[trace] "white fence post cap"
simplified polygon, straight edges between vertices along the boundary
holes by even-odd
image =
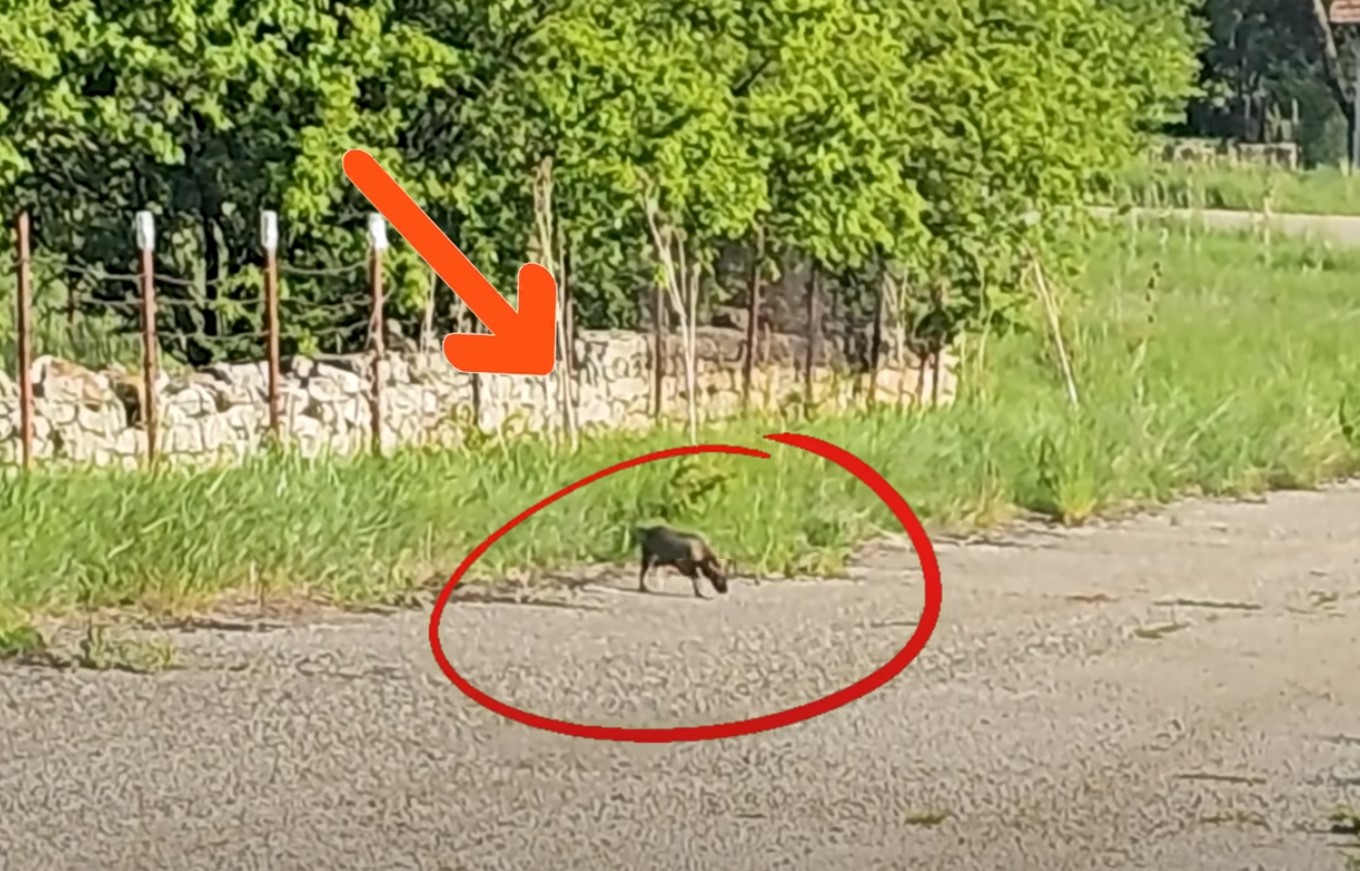
[[[135,231],[138,248],[142,251],[155,251],[155,223],[153,214],[148,210],[137,211],[135,222]]]
[[[261,243],[264,250],[268,253],[275,253],[278,246],[278,216],[276,211],[264,209],[261,213]]]
[[[384,251],[388,248],[387,225],[384,217],[381,213],[376,212],[369,214],[368,223],[368,232],[371,248],[376,251]]]

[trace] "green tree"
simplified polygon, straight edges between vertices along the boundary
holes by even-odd
[[[1176,114],[1190,90],[1197,44],[1188,0],[969,0],[934,6],[891,0],[339,0],[319,6],[302,0],[251,0],[234,6],[195,0],[146,4],[0,0],[0,181],[34,212],[39,244],[76,264],[124,272],[134,268],[130,213],[148,207],[160,217],[160,269],[192,286],[167,290],[167,321],[195,338],[182,351],[191,362],[258,352],[258,211],[280,209],[286,263],[329,270],[362,260],[365,202],[342,175],[340,156],[351,146],[372,150],[502,289],[510,289],[537,236],[534,176],[551,164],[555,207],[581,326],[636,324],[640,298],[665,262],[643,203],[650,201],[715,300],[733,290],[711,276],[716,252],[764,233],[776,263],[816,263],[847,293],[865,277],[891,273],[917,297],[909,328],[943,340],[1006,312],[1020,298],[1028,254],[1059,259],[1093,177],[1128,157],[1140,130]],[[362,272],[336,279],[286,278],[288,347],[308,352],[332,332],[350,350],[364,340],[367,303]],[[411,317],[429,293],[430,271],[399,243],[390,259],[394,316]]]
[[[1332,161],[1345,156],[1346,129],[1353,119],[1353,76],[1347,61],[1349,32],[1329,25],[1329,0],[1202,0],[1198,10],[1207,37],[1201,44],[1199,56],[1201,94],[1192,102],[1189,120],[1181,129],[1194,134],[1264,141],[1275,135],[1281,116],[1289,116],[1297,103],[1302,128],[1291,131],[1309,165]]]
[[[1020,0],[968,0],[918,11],[903,4],[894,24],[914,75],[912,104],[921,108],[914,137],[902,163],[903,177],[914,183],[925,204],[922,214],[928,242],[891,248],[889,254],[916,298],[913,330],[935,349],[961,331],[1007,315],[1023,297],[1031,253],[1061,270],[1075,230],[1085,226],[1082,205],[1100,173],[1119,166],[1132,155],[1140,131],[1163,120],[1191,92],[1195,35],[1186,1],[1160,2],[1159,26],[1149,35],[1146,10],[1131,3],[1067,0],[1036,4]]]
[[[33,208],[39,244],[64,253],[71,265],[126,273],[136,265],[131,229],[132,211],[147,207],[158,218],[158,269],[172,279],[188,280],[189,288],[165,287],[167,325],[193,337],[181,351],[195,363],[233,352],[230,335],[258,329],[259,210],[280,209],[285,252],[309,266],[329,267],[362,258],[363,202],[339,176],[339,153],[360,142],[390,151],[431,84],[461,65],[456,52],[391,16],[391,2],[314,4],[295,0],[262,0],[234,5],[191,0],[154,4],[80,2],[62,6],[25,0],[3,14],[6,63],[0,65],[0,91],[8,96],[0,123],[0,159],[21,203]],[[360,273],[347,283],[329,285],[290,277],[286,289],[312,303],[354,303],[350,332],[362,331],[366,314],[355,295],[364,283]],[[290,325],[306,345],[312,331],[332,327],[300,305]],[[416,263],[408,256],[393,262],[398,285],[409,297],[417,284],[405,279]],[[114,301],[124,290],[72,280],[76,288]],[[253,337],[239,347],[258,349]]]

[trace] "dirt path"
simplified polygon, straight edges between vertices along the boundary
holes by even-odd
[[[942,622],[923,656],[900,677],[864,700],[800,726],[726,742],[663,746],[616,745],[570,739],[509,724],[460,696],[439,673],[428,651],[424,614],[328,621],[258,633],[200,632],[175,637],[185,668],[156,677],[0,668],[0,869],[553,869],[1158,869],[1342,869],[1341,839],[1324,831],[1334,806],[1360,801],[1360,487],[1281,495],[1262,505],[1187,504],[1158,517],[1057,535],[1036,530],[996,544],[939,545],[945,589]],[[887,660],[903,643],[920,608],[919,573],[909,549],[876,547],[844,582],[739,584],[725,600],[694,602],[684,579],[668,578],[664,596],[635,596],[628,577],[581,591],[562,607],[456,604],[441,630],[449,656],[481,688],[541,714],[636,726],[707,722],[768,712],[850,683]]]
[[[1360,216],[1297,214],[1284,213],[1270,215],[1269,226],[1288,234],[1316,238],[1347,246],[1360,246]],[[1151,216],[1172,216],[1199,222],[1205,227],[1217,229],[1245,229],[1256,225],[1264,219],[1261,213],[1255,212],[1213,209],[1197,210],[1140,208],[1132,210],[1141,215]],[[1116,210],[1103,207],[1091,209],[1097,216],[1112,217]]]

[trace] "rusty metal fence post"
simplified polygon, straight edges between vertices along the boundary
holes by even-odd
[[[281,441],[280,388],[280,342],[278,276],[278,217],[276,211],[266,210],[261,212],[261,240],[264,256],[264,285],[268,372],[267,396],[269,429],[271,437],[277,445]]]
[[[569,258],[567,254],[564,233],[559,223],[557,227],[557,259],[559,298],[558,354],[557,365],[562,368],[558,382],[563,425],[573,450],[579,446],[579,402],[580,390],[576,349],[576,327],[574,315],[574,291],[568,271]]]
[[[758,226],[756,232],[755,248],[752,254],[752,264],[748,288],[748,305],[745,352],[743,362],[742,407],[743,413],[749,413],[754,361],[757,350],[757,324],[759,316],[762,290],[762,271],[765,246],[763,226]]]
[[[665,334],[667,315],[663,289],[659,281],[654,287],[653,302],[653,421],[660,424],[664,408],[664,381],[666,369],[665,356]]]
[[[154,267],[155,233],[154,217],[150,211],[137,212],[135,224],[136,238],[140,254],[140,270],[143,354],[143,381],[142,416],[147,438],[147,463],[154,463],[157,457],[158,409],[156,390],[158,351],[156,324],[156,301]]]
[[[871,410],[877,406],[879,376],[881,368],[881,361],[885,304],[885,295],[884,282],[880,280],[874,283],[875,290],[874,309],[870,349],[870,381],[868,399],[868,405]]]
[[[27,211],[21,211],[16,217],[17,266],[16,323],[18,333],[17,362],[20,398],[21,457],[23,469],[29,468],[32,462],[34,429],[34,394],[31,371],[33,359],[31,309],[32,286],[31,261],[30,219]]]
[[[383,268],[384,253],[388,247],[385,219],[381,213],[370,213],[368,222],[370,281],[372,297],[372,316],[371,325],[374,354],[371,369],[371,432],[373,453],[379,456],[382,452],[382,364],[385,353],[385,338]]]
[[[821,270],[815,261],[811,267],[807,288],[806,303],[806,314],[807,326],[804,361],[804,392],[805,416],[811,416],[815,405],[814,386],[814,368],[818,337],[820,332],[819,315],[819,299],[821,288]]]

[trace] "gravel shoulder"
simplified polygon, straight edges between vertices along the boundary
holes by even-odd
[[[382,617],[333,615],[254,632],[203,630],[172,635],[181,667],[155,676],[0,666],[0,870],[34,869],[634,869],[1315,869],[1342,868],[1341,838],[1326,832],[1329,812],[1360,797],[1360,485],[1278,495],[1261,504],[1186,503],[1154,516],[1072,531],[1022,530],[988,541],[937,544],[945,592],[941,622],[921,657],[881,691],[810,722],[745,738],[681,745],[624,745],[572,739],[511,724],[462,697],[439,671],[428,649],[427,610]],[[448,609],[440,632],[448,657],[476,685],[502,700],[543,715],[627,726],[669,726],[748,717],[809,701],[865,676],[902,648],[921,609],[920,572],[908,542],[884,541],[865,551],[845,580],[738,583],[726,598],[695,601],[684,578],[665,576],[657,596],[636,595],[630,574],[604,576],[536,605],[458,602]]]

